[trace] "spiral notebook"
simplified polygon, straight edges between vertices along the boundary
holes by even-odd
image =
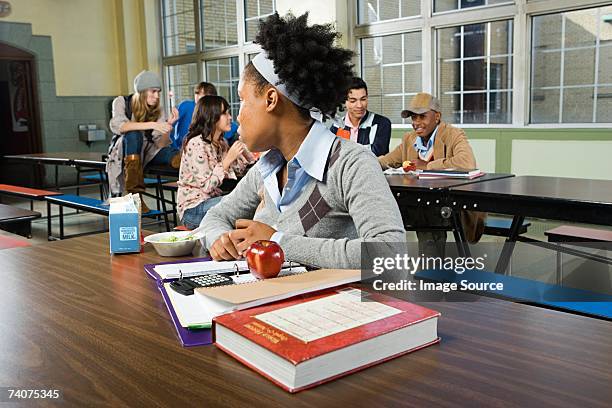
[[[177,279],[173,276],[173,272],[179,269],[191,272],[190,276],[196,276],[203,273],[219,273],[210,267],[216,263],[209,258],[196,258],[189,260],[172,261],[158,264],[144,264],[144,270],[151,278],[155,279],[159,290],[170,315],[181,344],[186,347],[210,344],[212,337],[209,326],[213,316],[205,304],[202,304],[201,297],[193,295],[181,297],[169,287],[169,282]],[[234,280],[236,284],[251,284],[255,280],[248,274],[237,275]],[[241,266],[234,262],[221,265],[230,271],[239,270]],[[305,272],[305,268],[288,264],[293,269],[293,274]],[[202,264],[209,264],[203,268]]]

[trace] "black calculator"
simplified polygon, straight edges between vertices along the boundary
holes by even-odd
[[[209,287],[227,285],[233,284],[233,280],[228,276],[220,274],[208,274],[204,275],[181,279],[170,283],[170,287],[177,292],[183,295],[190,295],[194,294],[194,289],[201,287]]]

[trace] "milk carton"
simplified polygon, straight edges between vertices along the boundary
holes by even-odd
[[[111,253],[131,253],[140,251],[140,220],[139,211],[131,195],[109,200],[109,218],[110,250]]]

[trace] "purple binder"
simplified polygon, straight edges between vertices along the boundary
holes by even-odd
[[[160,263],[160,264],[148,264],[144,265],[145,272],[152,278],[156,280],[157,287],[161,293],[162,297],[170,315],[172,321],[174,325],[181,344],[185,347],[190,347],[194,346],[207,345],[212,343],[212,329],[200,329],[192,330],[182,327],[170,300],[164,285],[165,282],[171,281],[174,279],[164,280],[155,272],[154,267],[161,264],[167,264],[207,261],[212,259],[208,257],[206,258],[197,258],[189,260],[184,260]]]

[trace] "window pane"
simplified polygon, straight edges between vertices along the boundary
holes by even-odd
[[[512,108],[512,92],[491,92],[489,95],[490,100],[489,103],[489,123],[492,124],[500,123],[501,124],[506,123],[510,123],[512,120],[511,116]]]
[[[512,41],[513,29],[512,22],[509,20],[446,28],[437,30],[438,60],[438,93],[441,99],[453,112],[448,114],[442,112],[444,118],[464,121],[455,123],[511,123],[512,115],[511,91],[513,86],[512,73],[513,46]],[[491,92],[503,90],[508,92]]]
[[[506,21],[492,22],[491,25],[491,32],[490,39],[491,43],[490,47],[491,49],[491,55],[502,55],[512,53],[513,46],[512,45],[512,36],[508,34],[513,31],[512,26],[513,22],[510,20]]]
[[[440,12],[461,9],[479,6],[491,5],[505,3],[513,3],[513,0],[433,0],[434,8],[434,12]]]
[[[276,11],[276,7],[275,0],[244,0],[245,24],[245,41],[249,42],[254,40],[257,34],[259,27],[259,22]]]
[[[419,16],[421,13],[420,9],[421,5],[421,0],[400,0],[401,10],[401,17]]]
[[[594,88],[589,87],[587,88],[565,88],[563,91],[563,110],[562,121],[565,123],[579,123],[592,122]]]
[[[612,25],[607,23],[608,16],[612,13],[612,7],[608,6],[533,17],[532,24],[531,118],[534,123],[558,123],[560,116],[563,123],[573,123],[602,122],[609,119],[607,114],[600,114],[599,95],[595,96],[594,90],[608,86],[612,80],[612,47],[606,44],[612,41]],[[562,99],[561,113],[558,105]],[[603,102],[604,109],[607,104]]]
[[[385,112],[385,116],[386,116],[390,119],[392,123],[401,123],[402,119],[400,113],[404,108],[405,104],[404,104],[402,96],[387,96],[382,99],[382,112]],[[371,109],[370,107],[367,108]]]
[[[420,15],[420,0],[357,0],[358,14],[358,24],[365,24],[380,21],[416,16]]]
[[[499,57],[495,58],[491,58],[489,72],[490,70],[489,78],[490,82],[489,88],[493,90],[494,89],[512,89],[512,61],[511,57]]]
[[[195,52],[195,21],[192,1],[184,0],[164,0],[162,3],[162,11],[164,55],[169,56]]]
[[[599,54],[598,79],[598,84],[612,84],[612,46],[600,47]],[[612,24],[609,25],[612,27]],[[611,37],[612,39],[612,32]]]
[[[383,94],[392,94],[401,93],[402,87],[402,66],[393,66],[391,67],[383,67]]]
[[[236,118],[238,114],[240,105],[237,90],[239,79],[238,57],[232,57],[228,58],[205,61],[206,80],[215,85],[218,91],[218,94],[226,98],[230,105],[230,110],[233,117]]]
[[[532,87],[540,87],[559,86],[560,82],[560,77],[561,51],[553,51],[551,52],[535,52],[532,57]]]
[[[461,62],[459,61],[452,61],[448,62],[444,62],[438,67],[439,71],[439,79],[440,89],[444,89],[446,92],[451,91],[461,91],[461,85],[460,76]]]
[[[531,123],[555,123],[559,122],[559,89],[540,89],[538,90],[532,91],[531,98]]]
[[[458,58],[461,56],[461,27],[453,27],[449,28],[441,29],[437,31],[438,45],[438,54],[441,59]]]
[[[464,91],[479,90],[486,90],[487,86],[486,77],[486,60],[480,59],[478,60],[468,60],[464,61],[464,66],[463,73],[464,78],[463,89]]]
[[[201,0],[201,17],[200,17],[202,29],[202,47],[205,50],[234,45],[238,44],[236,0]]]
[[[594,70],[595,64],[595,48],[587,48],[589,49],[569,50],[565,52],[564,67],[564,85],[580,85],[584,84],[589,85],[593,85],[595,80],[595,74]]]
[[[486,93],[478,93],[476,94],[463,94],[463,123],[486,123],[485,117],[486,113]]]
[[[394,35],[392,36],[383,37],[383,64],[397,63],[401,63],[402,59],[402,35]]]
[[[603,123],[612,123],[612,87],[598,87],[597,108],[597,113],[596,122]]]
[[[404,65],[404,83],[405,81],[404,89],[406,93],[417,93],[422,91],[422,64],[413,64],[409,65]]]
[[[582,10],[570,12],[565,14],[566,19],[565,24],[565,47],[567,48],[576,47],[595,46],[596,40],[596,35],[593,35],[592,29],[597,27],[597,21],[598,9],[588,9],[586,10]]]
[[[486,37],[486,24],[476,24],[474,25],[470,25],[464,26],[464,43],[463,50],[464,48],[463,57],[476,57],[485,55]]]
[[[198,82],[197,71],[197,67],[195,63],[191,63],[189,64],[168,66],[166,70],[166,83],[169,91],[172,91],[174,95],[172,106],[176,106],[181,102],[188,99],[193,99],[193,87]],[[169,92],[167,92],[164,97],[169,97]]]
[[[411,96],[422,90],[421,32],[403,34],[361,39],[361,71],[363,79],[368,84],[369,102],[368,110],[387,116],[394,123],[405,123],[400,116],[401,111]],[[378,112],[372,103],[373,97],[382,97]]]
[[[445,122],[452,123],[461,123],[461,108],[460,104],[461,100],[459,94],[444,94],[440,97],[440,101],[442,113],[442,118]]]
[[[537,16],[533,18],[532,39],[532,46],[534,50],[547,49],[558,49],[561,47],[562,29],[562,18],[561,14],[553,14],[551,15]]]

